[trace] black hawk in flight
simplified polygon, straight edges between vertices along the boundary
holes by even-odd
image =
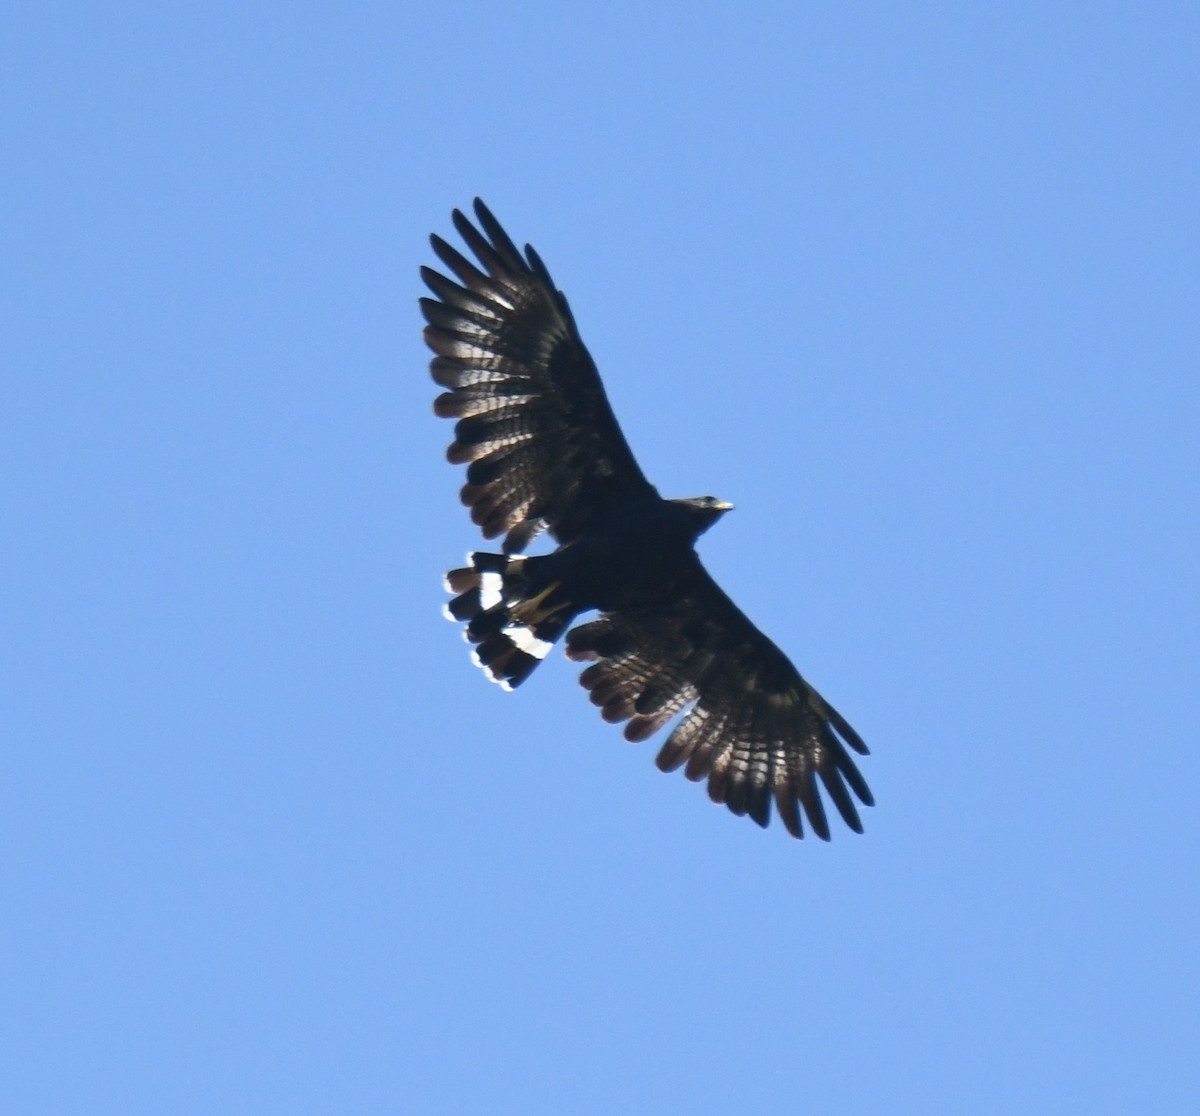
[[[624,438],[567,302],[532,246],[523,255],[479,199],[474,204],[478,227],[456,209],[452,221],[478,264],[434,234],[432,248],[455,279],[423,267],[421,275],[436,297],[421,299],[433,379],[446,390],[435,400],[436,415],[457,420],[448,460],[468,467],[461,498],[486,539],[503,538],[502,553],[473,552],[466,567],[447,573],[448,617],[465,624],[475,660],[491,679],[510,689],[521,685],[564,632],[566,655],[590,663],[580,678],[606,722],[625,722],[626,739],[639,742],[680,716],[657,757],[658,768],[706,781],[710,799],[766,827],[773,803],[789,833],[802,838],[805,818],[813,833],[827,841],[830,832],[819,785],[851,830],[862,831],[855,800],[872,805],[872,795],[847,749],[866,755],[867,747],[845,719],[804,680],[786,656],[754,626],[707,573],[694,550],[695,540],[732,506],[711,497],[665,500],[644,476]],[[549,555],[519,556],[544,528],[559,545]],[[591,610],[600,616],[567,630],[578,616]]]

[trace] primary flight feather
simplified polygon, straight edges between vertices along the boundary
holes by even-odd
[[[665,500],[645,478],[625,440],[568,305],[532,246],[520,252],[486,206],[475,199],[476,225],[456,209],[452,221],[477,264],[434,234],[430,243],[453,279],[427,267],[420,272],[436,298],[421,298],[433,377],[445,390],[434,403],[437,415],[457,420],[447,459],[468,466],[461,499],[487,539],[503,537],[502,553],[474,552],[467,567],[447,573],[448,616],[465,624],[474,657],[490,678],[510,689],[522,683],[565,631],[568,658],[591,662],[580,678],[606,721],[625,722],[625,738],[640,742],[678,718],[657,758],[658,767],[706,782],[711,799],[765,827],[774,806],[791,835],[802,838],[805,825],[826,841],[830,833],[820,788],[850,829],[862,832],[856,802],[873,805],[870,791],[847,749],[868,754],[862,739],[712,580],[694,551],[695,540],[731,506],[711,497]],[[549,555],[523,556],[520,552],[545,529],[559,545]],[[578,615],[598,610],[598,618],[571,628]]]

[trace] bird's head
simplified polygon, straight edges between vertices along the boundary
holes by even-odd
[[[694,527],[695,535],[698,536],[710,527],[726,512],[733,509],[732,504],[710,496],[676,499],[668,501],[685,511]]]

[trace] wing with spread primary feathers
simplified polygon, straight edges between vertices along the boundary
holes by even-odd
[[[474,203],[479,229],[457,209],[452,216],[458,232],[482,265],[482,270],[436,235],[431,238],[434,250],[458,282],[426,267],[421,275],[437,298],[423,298],[420,305],[428,323],[423,336],[436,355],[430,367],[435,380],[447,389],[434,404],[438,415],[458,419],[448,459],[469,465],[462,498],[487,539],[505,535],[504,551],[519,552],[546,526],[561,544],[574,540],[610,508],[652,492],[615,419],[594,364],[579,335],[568,304],[535,251],[527,245],[524,258],[481,200]]]
[[[567,655],[575,660],[595,660],[580,677],[607,722],[628,721],[624,735],[631,741],[645,740],[679,713],[684,714],[658,754],[657,765],[666,772],[685,766],[685,775],[694,782],[707,778],[709,797],[765,827],[773,803],[791,835],[803,837],[801,808],[814,834],[827,841],[830,835],[819,784],[851,830],[863,831],[849,788],[864,805],[873,805],[872,795],[845,746],[863,755],[869,751],[857,733],[800,675],[784,654],[733,604],[696,559],[676,594],[650,609],[607,614],[568,632]]]

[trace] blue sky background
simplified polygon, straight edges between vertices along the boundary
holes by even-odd
[[[1194,1112],[1200,1109],[1197,936],[1200,388],[1200,11],[1193,4],[607,4],[92,5],[44,3],[9,10],[0,39],[2,296],[0,640],[0,1086],[6,1111],[28,1113]],[[701,542],[705,563],[872,745],[862,767],[878,798],[860,838],[841,827],[829,846],[737,820],[599,719],[558,654],[516,695],[487,684],[441,613],[440,573],[480,541],[458,502],[415,308],[428,236],[477,193],[543,255],[572,304],[636,454],[664,494],[718,493],[739,507]]]

